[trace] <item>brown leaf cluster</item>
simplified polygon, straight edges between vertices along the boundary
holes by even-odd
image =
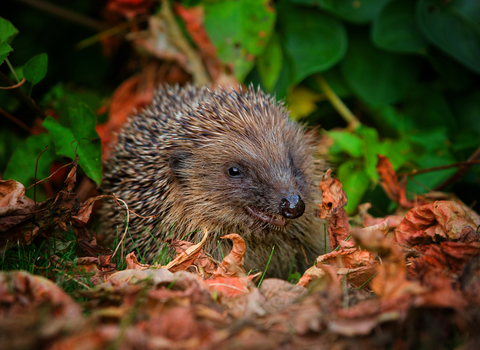
[[[80,281],[85,281],[75,271],[79,266],[85,272],[92,274],[95,286],[75,293],[87,302],[79,305],[47,279],[22,272],[0,273],[0,347],[12,349],[40,347],[50,349],[88,348],[93,349],[115,348],[124,349],[327,349],[440,348],[456,334],[462,337],[464,348],[475,348],[479,341],[480,293],[479,216],[464,205],[453,201],[435,201],[412,208],[398,221],[399,212],[393,225],[389,219],[373,220],[364,212],[361,220],[372,224],[365,227],[351,226],[343,208],[347,200],[341,184],[327,172],[321,184],[324,195],[319,214],[325,218],[332,251],[317,258],[316,265],[307,270],[297,285],[276,279],[264,279],[259,289],[254,282],[257,276],[247,276],[243,268],[243,259],[248,248],[238,234],[230,234],[223,237],[232,241],[232,251],[219,263],[202,251],[209,232],[198,244],[182,241],[171,241],[169,245],[176,250],[177,256],[165,266],[140,264],[132,252],[126,256],[127,270],[117,271],[110,261],[111,256],[97,246],[93,237],[84,225],[88,220],[94,198],[70,210],[68,218],[89,255],[77,259],[75,264],[65,264],[55,255],[50,259],[58,269]],[[17,183],[9,183],[0,200],[6,213],[17,225],[23,223],[14,216],[31,205]]]

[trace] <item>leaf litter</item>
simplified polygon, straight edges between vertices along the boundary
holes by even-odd
[[[438,195],[426,196],[416,202],[405,199],[402,194],[405,189],[386,158],[380,158],[378,168],[383,187],[401,205],[395,214],[385,218],[373,218],[368,213],[368,206],[363,206],[357,218],[349,218],[344,209],[347,199],[340,182],[327,171],[319,185],[323,192],[323,200],[319,207],[319,217],[325,220],[331,251],[318,257],[314,265],[306,271],[297,284],[277,279],[265,279],[258,289],[258,275],[248,275],[243,268],[243,259],[247,248],[242,238],[234,232],[221,238],[233,241],[232,250],[220,263],[201,249],[209,236],[207,231],[199,244],[176,240],[168,242],[178,255],[165,266],[141,264],[133,251],[125,256],[126,269],[120,269],[112,259],[112,251],[97,245],[95,236],[87,227],[94,202],[105,197],[99,196],[80,203],[74,192],[76,165],[72,169],[63,188],[56,197],[37,204],[25,197],[23,185],[12,180],[0,182],[0,242],[3,253],[14,245],[29,245],[37,237],[50,238],[58,232],[70,229],[75,233],[79,255],[73,262],[67,262],[53,253],[49,262],[67,278],[73,279],[83,287],[69,295],[46,277],[36,276],[24,271],[0,273],[0,347],[12,349],[40,347],[48,349],[90,348],[155,349],[261,349],[404,348],[423,346],[444,348],[456,335],[462,336],[464,348],[475,348],[479,343],[478,320],[480,316],[480,241],[479,234],[480,216],[457,199]]]

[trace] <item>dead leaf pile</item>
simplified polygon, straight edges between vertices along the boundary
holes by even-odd
[[[233,242],[232,250],[220,263],[202,250],[209,233],[197,244],[177,240],[168,242],[178,255],[165,266],[140,264],[133,252],[126,256],[127,270],[118,271],[111,261],[111,252],[97,245],[93,235],[86,227],[95,197],[80,205],[71,191],[71,183],[55,198],[36,206],[24,196],[23,185],[10,181],[2,182],[0,189],[0,233],[4,243],[14,237],[22,237],[21,243],[27,244],[35,237],[48,237],[50,228],[42,218],[41,209],[52,213],[55,227],[70,225],[74,228],[83,255],[73,263],[66,263],[56,255],[50,261],[67,276],[83,283],[85,287],[73,295],[83,302],[78,303],[45,278],[22,272],[5,272],[0,275],[0,347],[12,349],[32,348],[59,349],[85,348],[94,349],[116,348],[127,349],[320,349],[444,348],[454,339],[466,349],[474,349],[480,344],[478,320],[480,316],[480,264],[479,215],[457,201],[427,200],[405,212],[380,220],[369,217],[366,208],[351,224],[343,208],[347,201],[340,182],[327,171],[320,184],[323,194],[319,214],[326,222],[331,252],[318,257],[315,265],[307,270],[296,285],[279,279],[265,279],[258,288],[258,275],[247,276],[242,265],[247,246],[238,234],[223,236]],[[354,222],[370,223],[367,227],[357,227]],[[94,286],[87,285],[86,272]],[[32,225],[37,231],[27,231]]]

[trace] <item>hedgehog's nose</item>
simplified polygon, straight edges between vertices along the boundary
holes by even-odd
[[[288,219],[294,219],[300,217],[304,213],[305,209],[305,205],[299,195],[291,195],[281,199],[280,209],[282,216]]]

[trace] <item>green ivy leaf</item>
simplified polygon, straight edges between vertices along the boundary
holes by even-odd
[[[396,0],[387,4],[373,22],[372,33],[373,42],[379,47],[388,51],[392,51],[408,53],[420,53],[426,51],[427,43],[416,24],[415,19],[415,0]]]
[[[37,169],[37,180],[49,177],[51,164],[55,158],[55,153],[53,149],[53,144],[49,134],[38,134],[29,137],[17,147],[7,165],[7,167],[3,176],[4,179],[13,179],[21,183],[26,187],[30,186],[34,182],[36,161],[41,152],[43,152],[48,145],[49,149],[40,156]]]
[[[363,0],[359,1],[345,0],[320,0],[320,7],[325,10],[334,14],[347,21],[355,23],[365,23],[376,17],[386,3],[387,3],[391,0]]]
[[[75,148],[76,144],[71,142],[75,140],[75,138],[70,129],[62,125],[52,117],[48,116],[43,123],[42,126],[46,128],[49,132],[52,137],[55,144],[57,154],[60,155],[66,156],[72,159],[75,159],[75,153],[73,148]]]
[[[11,51],[13,50],[7,42],[0,42],[0,64],[2,64],[5,60]]]
[[[267,91],[271,92],[275,86],[275,85],[278,80],[280,73],[282,69],[283,59],[283,54],[282,49],[280,43],[280,39],[278,35],[274,33],[271,38],[266,48],[262,55],[258,57],[257,63],[257,67],[261,80]]]
[[[1,17],[0,18],[0,42],[2,41],[6,42],[10,44],[18,33],[18,31],[13,25],[11,22]]]
[[[96,121],[96,116],[85,103],[79,103],[77,109],[70,108],[70,129],[76,141],[73,145],[76,149],[79,157],[79,164],[85,172],[87,176],[100,185],[102,178],[101,149],[101,144],[100,139],[95,129]]]
[[[283,43],[287,54],[291,60],[293,68],[293,83],[299,82],[311,74],[327,70],[341,60],[345,54],[348,42],[346,31],[342,23],[319,10],[290,5],[284,1],[280,4],[279,11],[279,18],[281,31],[283,35]]]
[[[344,151],[353,157],[361,157],[363,153],[363,144],[362,139],[358,136],[354,134],[348,132],[340,131],[329,131],[328,134],[334,141],[334,144],[340,147]]]
[[[414,57],[394,54],[382,51],[374,47],[370,44],[369,40],[361,36],[355,35],[351,37],[351,42],[345,59],[341,61],[341,68],[345,78],[357,96],[375,106],[393,103],[403,98],[408,92],[411,87],[416,81],[419,67]]]
[[[37,84],[39,82],[46,76],[48,64],[48,58],[47,54],[43,53],[35,56],[30,59],[25,65],[23,69],[23,73],[26,80],[30,82],[32,86]]]
[[[420,28],[426,38],[442,50],[476,72],[480,74],[480,27],[479,23],[480,13],[480,2],[477,0],[458,0],[454,1],[432,0],[418,0],[416,16]]]
[[[264,50],[269,40],[273,30],[276,15],[274,10],[270,5],[268,0],[246,0],[242,1],[228,0],[217,2],[207,2],[204,4],[205,14],[205,27],[212,41],[217,48],[220,59],[226,63],[233,63],[235,70],[235,77],[242,82],[253,66],[255,57],[261,54]]]
[[[338,177],[342,184],[348,199],[348,204],[344,207],[348,214],[353,214],[356,210],[363,196],[367,190],[369,186],[370,182],[369,176],[364,169],[359,168],[356,162],[352,161],[347,161],[342,164],[338,169]]]

